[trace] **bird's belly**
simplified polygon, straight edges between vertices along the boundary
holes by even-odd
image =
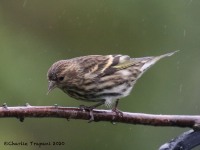
[[[108,99],[119,99],[125,97],[129,95],[132,89],[132,85],[127,83],[125,83],[115,86],[104,88],[103,89],[98,86],[98,85],[94,88],[89,90],[79,89],[78,89],[73,88],[69,89],[63,91],[69,95],[69,96],[79,100],[87,101],[91,102],[95,102],[104,101]]]
[[[124,84],[113,87],[109,89],[105,89],[98,93],[97,95],[101,96],[110,97],[114,97],[112,98],[116,97],[116,99],[117,99],[128,96],[130,93],[132,89],[132,86],[131,85],[127,85],[127,83],[124,83]]]
[[[108,99],[119,99],[123,97],[125,97],[129,95],[135,83],[135,78],[132,73],[131,70],[121,70],[123,71],[119,71],[112,75],[100,77],[99,80],[97,77],[97,80],[84,80],[79,86],[75,85],[69,88],[65,88],[65,93],[74,98],[80,100],[97,102],[100,101],[104,101]]]

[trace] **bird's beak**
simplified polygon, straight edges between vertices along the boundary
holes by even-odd
[[[54,81],[49,81],[48,90],[47,95],[55,88],[57,87],[56,82]]]

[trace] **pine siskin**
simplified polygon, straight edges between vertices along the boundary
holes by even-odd
[[[57,87],[63,91],[70,96],[76,99],[91,102],[98,102],[97,104],[90,107],[92,109],[101,105],[104,104],[109,107],[113,107],[112,111],[117,111],[118,100],[129,95],[133,87],[136,82],[142,75],[142,74],[159,60],[165,57],[170,56],[178,51],[173,52],[158,56],[154,56],[138,58],[131,58],[126,55],[91,55],[74,58],[65,60],[61,60],[54,63],[49,69],[47,74],[48,82],[49,80],[48,93],[52,90]]]

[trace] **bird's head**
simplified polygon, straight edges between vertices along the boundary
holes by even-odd
[[[49,69],[47,73],[47,78],[49,83],[48,88],[48,92],[47,94],[57,87],[62,89],[62,87],[66,85],[66,84],[69,79],[68,75],[67,77],[67,72],[68,72],[70,67],[70,63],[66,60],[61,60],[59,61],[54,63]]]
[[[47,78],[49,83],[48,88],[48,92],[47,94],[53,90],[53,89],[57,87],[64,91],[68,88],[78,83],[80,83],[80,80],[82,80],[81,75],[82,70],[80,68],[80,64],[79,66],[77,62],[72,59],[73,60],[61,60],[54,63],[49,69],[47,73]]]

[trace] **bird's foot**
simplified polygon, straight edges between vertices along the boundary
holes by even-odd
[[[80,109],[89,111],[90,117],[89,122],[88,120],[89,123],[93,121],[94,121],[93,109],[95,109],[97,107],[102,105],[103,103],[104,105],[104,101],[102,101],[94,105],[90,106],[80,105]]]
[[[115,112],[117,116],[123,117],[123,112],[116,108],[114,108],[113,107],[112,112]]]
[[[89,111],[90,118],[88,122],[88,123],[92,123],[90,122],[94,121],[93,109],[96,107],[90,106],[80,105],[80,107],[79,108],[83,110]]]

